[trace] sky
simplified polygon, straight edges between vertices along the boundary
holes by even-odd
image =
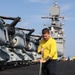
[[[4,0],[0,0],[0,16],[4,16],[15,17],[19,17],[17,16],[21,17],[21,22],[20,22],[15,26],[18,27],[29,29],[35,29],[35,32],[32,34],[40,34],[42,29],[45,28],[44,24],[50,24],[51,22],[51,21],[47,19],[47,20],[42,19],[41,17],[46,16],[48,16],[50,12],[50,7],[54,5],[53,4],[55,0]],[[63,16],[64,16],[64,26],[63,26],[65,33],[65,48],[64,53],[66,57],[71,56],[69,57],[75,56],[75,0],[56,0],[58,2],[58,6],[60,6],[60,15]]]

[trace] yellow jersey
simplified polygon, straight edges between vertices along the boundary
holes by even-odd
[[[49,55],[50,59],[55,60],[57,59],[57,50],[56,41],[54,39],[50,37],[48,40],[49,41],[45,41],[43,38],[40,42],[40,44],[38,48],[38,53],[40,53],[40,51],[43,47],[44,50],[43,51],[42,59],[46,59]]]

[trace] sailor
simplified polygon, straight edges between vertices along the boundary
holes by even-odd
[[[41,53],[42,57],[40,60],[40,63],[42,63],[42,75],[56,75],[57,63],[57,47],[56,49],[57,45],[56,47],[56,42],[50,35],[49,29],[48,28],[44,28],[42,31],[42,37],[44,38],[42,38],[38,47],[38,53]]]

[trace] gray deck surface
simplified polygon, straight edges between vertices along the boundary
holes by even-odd
[[[7,69],[3,71],[0,71],[0,75],[39,75],[39,64],[33,64],[35,65],[24,66],[16,68]],[[75,75],[75,61],[70,61],[72,62],[68,61],[65,61],[67,62],[58,62],[57,71],[57,75]]]

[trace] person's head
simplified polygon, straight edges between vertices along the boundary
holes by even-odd
[[[43,39],[47,41],[50,37],[50,33],[48,28],[44,28],[42,31],[42,35]]]

